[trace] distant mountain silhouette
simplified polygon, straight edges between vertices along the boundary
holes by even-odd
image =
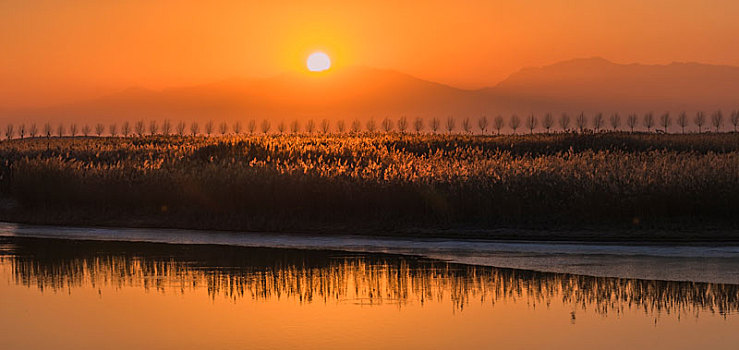
[[[64,105],[38,109],[0,112],[10,119],[31,118],[42,120],[72,120],[92,122],[126,119],[219,120],[230,121],[247,118],[276,118],[290,120],[297,118],[359,118],[393,116],[470,116],[518,113],[603,112],[689,111],[739,108],[739,67],[710,65],[694,63],[675,63],[664,65],[616,64],[601,58],[571,60],[537,68],[525,68],[492,87],[476,90],[466,90],[424,80],[394,71],[357,67],[316,74],[291,73],[264,79],[234,79],[216,83],[154,91],[140,88],[130,88],[105,97]]]
[[[506,99],[509,109],[531,110],[604,112],[689,111],[739,108],[739,67],[711,65],[694,63],[674,63],[665,65],[617,64],[601,58],[589,58],[566,61],[538,68],[523,69],[491,88],[484,89],[484,93]]]
[[[296,118],[361,118],[406,115],[482,114],[480,93],[456,88],[415,78],[395,71],[366,68],[349,68],[321,74],[287,74],[265,79],[234,79],[210,84],[153,91],[139,88],[130,88],[108,96],[66,105],[31,110],[15,111],[15,116],[41,117],[45,119],[86,120],[102,121],[126,119],[131,120],[169,118],[173,120],[232,120],[248,118],[277,118],[289,120]]]

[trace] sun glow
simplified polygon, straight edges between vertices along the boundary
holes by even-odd
[[[319,72],[327,70],[331,67],[331,61],[328,55],[322,52],[316,52],[311,54],[308,58],[306,62],[307,68],[311,71],[315,72]]]

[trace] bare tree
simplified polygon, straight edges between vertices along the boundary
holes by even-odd
[[[681,127],[681,133],[683,133],[683,135],[685,131],[685,127],[688,125],[688,121],[686,112],[683,112],[679,114],[677,120],[678,125]]]
[[[637,124],[638,118],[637,114],[631,113],[627,118],[627,124],[630,129],[630,132],[633,133],[635,128]]]
[[[504,119],[501,115],[497,115],[494,120],[494,128],[496,129],[497,133],[499,136],[504,125]]]
[[[419,134],[420,134],[424,127],[424,121],[421,117],[417,117],[414,121],[414,129],[418,135]]]
[[[6,126],[5,135],[7,140],[13,139],[15,131],[14,130],[14,126],[13,124],[9,124]]]
[[[651,132],[651,129],[654,125],[654,116],[652,112],[650,112],[645,114],[643,120],[643,124],[647,129],[648,132]]]
[[[351,132],[356,134],[357,132],[358,134],[361,128],[361,124],[360,120],[356,119],[353,122],[352,120],[351,128]]]
[[[617,113],[615,113],[610,116],[610,124],[612,128],[614,131],[618,131],[620,127],[621,122],[621,118],[619,114]]]
[[[172,129],[171,123],[169,119],[165,119],[162,124],[162,133],[164,136],[168,136],[171,132],[171,127]]]
[[[186,126],[185,122],[181,121],[177,124],[176,128],[176,132],[179,136],[183,136],[186,128]]]
[[[43,127],[43,132],[47,139],[51,137],[52,132],[52,128],[50,123],[46,122]]]
[[[593,118],[593,128],[596,133],[600,130],[603,124],[603,114],[601,113],[597,113]]]
[[[552,113],[546,113],[543,118],[543,125],[546,130],[547,134],[549,134],[554,122],[554,119]]]
[[[438,118],[437,117],[433,117],[431,123],[431,128],[433,133],[436,134],[440,126],[440,122]]]
[[[21,123],[18,128],[18,132],[20,139],[24,139],[26,131],[26,128],[24,123]]]
[[[562,131],[567,131],[569,127],[570,121],[570,117],[568,114],[564,113],[562,114],[561,115],[559,121],[560,129],[561,127]]]
[[[236,121],[232,126],[232,131],[233,129],[234,134],[239,135],[241,134],[242,129],[240,121]]]
[[[668,133],[668,129],[671,124],[671,117],[669,113],[665,113],[660,116],[660,125],[664,128],[664,132],[667,133]]]
[[[228,124],[225,122],[221,122],[219,125],[219,131],[222,136],[226,134],[228,131]]]
[[[151,136],[153,136],[157,134],[158,130],[158,125],[156,121],[152,120],[149,124],[149,132]]]
[[[698,126],[699,130],[699,133],[702,133],[702,128],[704,124],[705,126],[705,114],[702,112],[697,112],[695,117],[694,120],[695,125]]]
[[[130,125],[128,121],[124,121],[121,128],[121,131],[124,137],[128,137],[128,136],[130,133]]]
[[[407,129],[407,119],[405,116],[401,116],[399,119],[397,124],[399,132],[402,134],[404,134]]]
[[[315,129],[315,124],[313,120],[311,119],[307,122],[306,127],[306,131],[308,134],[312,134]]]
[[[76,137],[78,131],[77,124],[75,123],[71,123],[69,130],[70,132],[70,136],[74,138],[75,137]]]
[[[323,134],[327,134],[329,131],[330,127],[330,123],[328,119],[322,119],[320,126]]]
[[[583,133],[585,128],[587,127],[587,121],[586,117],[584,113],[580,113],[576,118],[576,125],[581,133]]]
[[[376,124],[374,120],[374,119],[371,118],[366,124],[366,128],[369,133],[374,133],[376,128]]]
[[[483,115],[478,120],[478,127],[480,130],[481,134],[486,134],[487,126],[488,128],[489,121],[487,116]]]
[[[29,128],[29,136],[33,138],[35,138],[36,137],[38,133],[38,129],[36,123],[32,123]]]
[[[144,121],[137,121],[134,126],[134,130],[136,134],[140,137],[141,137],[144,135],[145,131],[145,126]]]
[[[323,119],[321,122],[321,127],[323,134],[327,134],[329,132],[330,128],[330,123],[328,119]]]
[[[730,118],[731,124],[732,124],[734,128],[734,132],[737,132],[737,127],[739,124],[739,111],[733,111],[731,114]]]
[[[139,137],[142,137],[144,135],[145,131],[145,126],[144,121],[137,121],[134,128],[136,133]]]
[[[104,132],[105,128],[103,124],[101,123],[97,123],[95,127],[95,132],[98,137],[101,137]]]
[[[454,130],[456,122],[454,118],[455,117],[449,116],[446,121],[446,128],[449,134]]]
[[[109,132],[110,136],[115,137],[117,136],[117,124],[115,123],[111,123],[109,126]]]
[[[249,121],[247,125],[247,128],[250,135],[254,133],[256,129],[256,121],[253,119]]]
[[[84,137],[87,137],[91,131],[91,127],[87,124],[85,124],[82,128],[82,133]]]
[[[513,134],[517,134],[516,133],[517,128],[520,126],[520,118],[515,114],[513,114],[510,119],[509,121],[509,125],[513,131]]]
[[[296,134],[298,133],[300,129],[300,125],[298,120],[295,120],[291,122],[290,126],[290,130],[292,134]]]
[[[279,134],[283,134],[284,133],[286,129],[286,125],[284,121],[280,121],[280,122],[277,127],[277,130]]]
[[[711,120],[716,132],[718,132],[721,127],[723,123],[723,114],[720,110],[715,112],[711,115]]]
[[[269,131],[271,127],[271,124],[269,120],[265,119],[261,124],[261,130],[263,134],[267,134]]]
[[[385,133],[387,133],[391,131],[393,127],[393,124],[391,119],[387,117],[382,120],[381,125]]]
[[[345,130],[345,123],[343,119],[339,119],[336,123],[336,127],[339,134],[343,134]]]
[[[526,122],[527,126],[530,130],[530,134],[533,134],[533,130],[536,128],[538,120],[537,120],[536,116],[532,113],[527,118]]]
[[[57,136],[61,138],[66,132],[65,127],[63,123],[60,123],[57,127]]]
[[[467,117],[462,120],[462,127],[464,132],[468,134],[471,132],[471,123],[469,117]]]
[[[192,122],[190,125],[190,131],[192,136],[196,136],[199,132],[199,124],[196,122]]]
[[[210,120],[204,125],[205,129],[204,129],[207,136],[210,137],[213,131],[214,125],[212,120]]]

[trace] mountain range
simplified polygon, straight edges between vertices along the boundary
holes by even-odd
[[[503,114],[604,112],[639,113],[650,111],[661,112],[729,110],[739,108],[739,67],[689,63],[674,63],[665,65],[617,64],[599,57],[566,61],[541,67],[522,69],[492,87],[468,90],[420,79],[400,72],[362,67],[348,68],[316,74],[290,73],[264,79],[235,79],[202,85],[165,89],[160,91],[131,88],[103,97],[63,105],[21,110],[0,110],[4,120],[60,120],[102,122],[125,119],[219,120],[228,121],[247,118],[362,118],[406,115],[411,116],[470,116]]]

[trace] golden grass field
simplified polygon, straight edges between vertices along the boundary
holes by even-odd
[[[544,229],[602,227],[628,230],[654,228],[672,229],[714,227],[736,232],[736,211],[739,206],[739,135],[734,133],[673,135],[637,133],[567,133],[502,136],[390,134],[217,136],[78,137],[18,139],[0,142],[0,218],[4,220],[56,224],[151,226],[249,231],[418,232],[433,230],[484,232],[504,228]]]

